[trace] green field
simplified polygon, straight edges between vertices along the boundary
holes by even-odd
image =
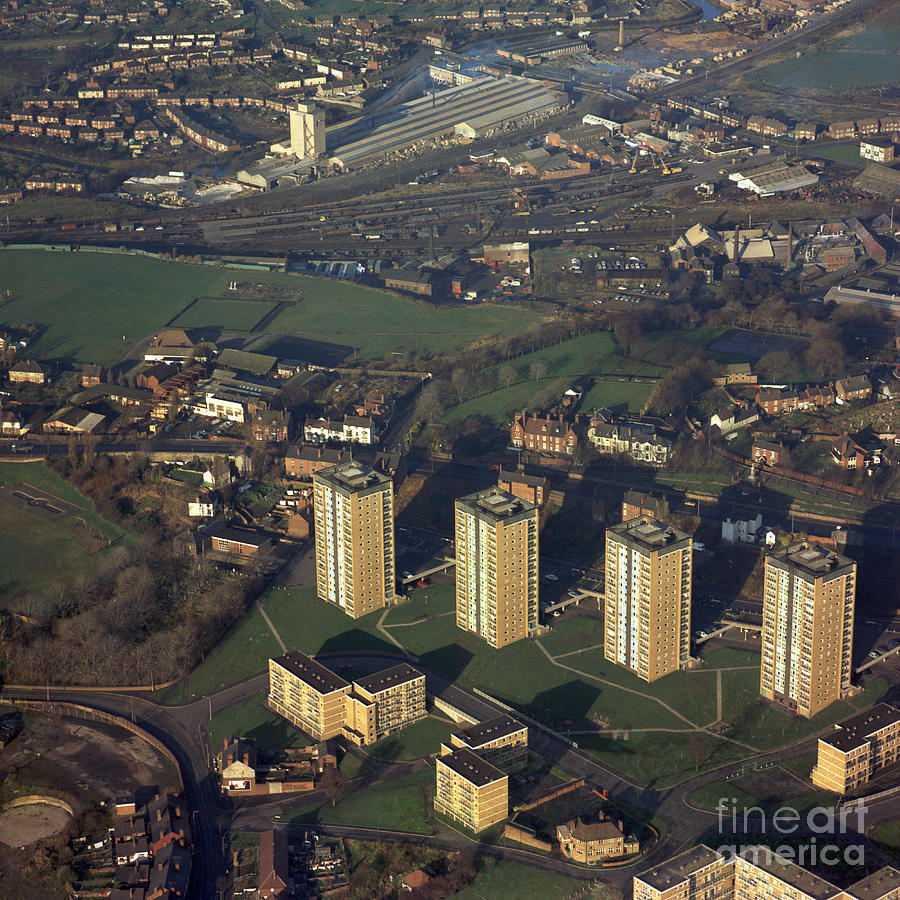
[[[494,866],[481,873],[470,886],[455,895],[456,900],[505,900],[509,897],[516,896],[549,900],[564,900],[578,891],[583,887],[583,883],[571,878],[506,861],[500,861]]]
[[[253,737],[259,750],[274,750],[287,747],[303,747],[313,742],[306,735],[291,725],[284,719],[266,708],[264,693],[215,713],[208,726],[210,747],[213,753],[221,752],[223,740],[233,737]]]
[[[881,843],[895,850],[900,850],[900,819],[895,819],[876,826],[873,832],[873,837]]]
[[[411,774],[352,792],[333,807],[328,803],[314,808],[301,811],[290,817],[293,822],[318,822],[402,830],[423,834],[431,834],[426,818],[425,794],[434,788],[434,768],[430,766]]]
[[[38,358],[113,364],[136,342],[162,327],[197,296],[218,296],[236,276],[234,270],[110,254],[18,250],[3,252],[1,290],[12,294],[0,307],[0,325],[38,324],[43,330],[29,351]],[[238,278],[303,290],[303,299],[277,316],[269,329],[356,348],[362,356],[379,357],[397,349],[435,353],[462,347],[488,335],[522,331],[538,320],[536,315],[526,310],[483,305],[475,307],[437,308],[378,290],[332,279],[263,272],[241,273]]]
[[[449,739],[450,732],[457,726],[448,721],[431,715],[393,735],[387,737],[364,749],[370,755],[383,760],[392,761],[407,761],[440,753],[440,743]]]
[[[4,499],[0,499],[0,606],[5,606],[27,595],[44,599],[55,586],[72,584],[78,577],[95,574],[108,550],[93,552],[99,546],[92,535],[101,533],[105,541],[117,541],[126,535],[115,525],[98,515],[93,503],[41,464],[0,463],[0,483],[18,484],[25,482],[78,506],[82,512],[56,520],[49,520]]]
[[[215,300],[203,298],[194,303],[172,322],[172,327],[187,328],[217,327],[227,331],[251,331],[255,325],[275,308],[277,304],[273,302],[240,300]]]

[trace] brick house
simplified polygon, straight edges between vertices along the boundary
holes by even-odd
[[[860,399],[864,399],[869,398],[872,394],[872,386],[866,374],[835,380],[835,394],[839,400],[845,402]]]
[[[253,440],[271,443],[283,443],[288,441],[292,414],[288,411],[260,409],[253,415],[251,426]]]
[[[541,508],[549,493],[549,482],[546,477],[529,475],[524,473],[509,471],[505,472],[501,469],[498,478],[498,487],[516,496],[529,501]]]
[[[514,446],[545,453],[573,455],[578,445],[579,438],[576,429],[577,422],[565,422],[561,414],[556,421],[548,416],[543,418],[537,416],[531,417],[524,410],[516,416],[511,429],[511,442]]]
[[[563,855],[577,862],[589,864],[598,864],[606,860],[615,859],[638,852],[639,844],[635,838],[624,834],[621,825],[603,818],[599,822],[589,823],[577,818],[557,827],[557,837]]]
[[[754,462],[761,462],[771,466],[778,465],[783,457],[784,452],[784,448],[782,444],[763,440],[757,440],[752,447],[752,458]]]
[[[81,383],[82,387],[87,388],[99,385],[101,383],[104,373],[103,367],[95,364],[91,364],[83,366],[81,377]]]
[[[869,451],[847,435],[843,435],[832,447],[832,460],[843,469],[852,471],[871,467],[875,462]]]
[[[268,830],[260,833],[258,861],[258,884],[257,893],[260,900],[282,900],[289,896],[288,882],[289,878],[287,837],[283,831]]]
[[[642,515],[648,515],[663,521],[667,520],[670,514],[669,501],[663,497],[654,497],[653,495],[633,490],[625,491],[622,502],[622,521],[625,522]]]
[[[767,415],[776,415],[780,413],[795,411],[800,408],[800,395],[795,391],[776,388],[766,388],[759,391],[756,398],[757,404]]]
[[[288,446],[284,459],[285,474],[290,477],[298,478],[311,477],[319,470],[350,460],[350,451],[337,448],[328,448],[315,445]]]
[[[831,387],[827,385],[821,386],[810,386],[800,393],[799,398],[799,409],[806,409],[834,405],[835,401],[835,394]]]
[[[136,376],[135,382],[138,387],[153,390],[155,394],[163,384],[170,378],[178,373],[178,367],[173,364],[159,362],[147,368]]]
[[[9,370],[9,380],[13,383],[26,383],[45,384],[47,381],[46,370],[41,364],[34,360],[22,360],[13,365]]]
[[[222,520],[212,523],[204,529],[204,535],[213,550],[234,556],[249,557],[256,557],[261,555],[271,548],[271,539],[263,533],[236,528],[226,525]]]
[[[23,435],[29,430],[29,426],[25,422],[24,417],[18,412],[10,410],[4,411],[0,410],[0,435],[7,437],[17,437]]]

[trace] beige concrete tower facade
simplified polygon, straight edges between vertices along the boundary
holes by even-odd
[[[313,103],[306,104],[298,103],[297,109],[289,111],[290,133],[290,145],[291,151],[296,157],[301,158],[317,159],[325,153],[326,146],[325,137],[325,112]]]
[[[499,488],[490,488],[456,500],[456,616],[458,628],[480,635],[492,646],[498,648],[526,637],[534,631],[538,622],[538,507]]]
[[[762,696],[787,706],[800,716],[811,717],[846,694],[850,687],[853,621],[855,600],[856,562],[814,543],[800,542],[777,550],[766,557],[763,608],[762,654],[760,690]]]
[[[608,529],[606,545],[605,658],[631,670],[645,681],[651,682],[671,672],[684,668],[689,663],[692,571],[692,540],[690,536],[645,514]]]
[[[349,616],[357,618],[394,602],[395,568],[393,503],[393,484],[390,478],[352,460],[320,471],[314,475],[314,514],[318,597],[341,608]]]

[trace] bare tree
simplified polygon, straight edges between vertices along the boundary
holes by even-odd
[[[457,397],[457,403],[461,404],[465,398],[466,393],[468,389],[470,380],[468,371],[462,368],[458,368],[453,373],[451,380],[452,385]]]
[[[324,769],[319,782],[319,786],[331,802],[332,808],[344,796],[348,782],[347,776],[336,766],[330,766]]]
[[[516,379],[516,372],[513,366],[507,364],[500,367],[497,374],[498,380],[499,383],[508,388]]]
[[[530,367],[530,372],[536,381],[540,382],[541,380],[546,374],[547,369],[546,364],[543,360],[539,359],[533,361]]]

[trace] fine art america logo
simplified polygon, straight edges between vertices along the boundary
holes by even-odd
[[[865,834],[865,816],[868,810],[863,802],[846,807],[830,807],[816,806],[803,813],[790,806],[782,806],[770,814],[758,806],[738,808],[736,798],[720,798],[717,808],[719,834],[733,838],[747,835],[747,844],[724,843],[716,849],[728,859],[743,854],[749,854],[755,862],[762,855],[761,863],[770,863],[775,859],[805,867],[845,865],[864,866],[864,845],[846,839],[834,843],[835,836],[851,833],[860,836]],[[760,845],[758,839],[778,833],[786,836],[795,835],[790,844],[783,844],[775,848]]]

